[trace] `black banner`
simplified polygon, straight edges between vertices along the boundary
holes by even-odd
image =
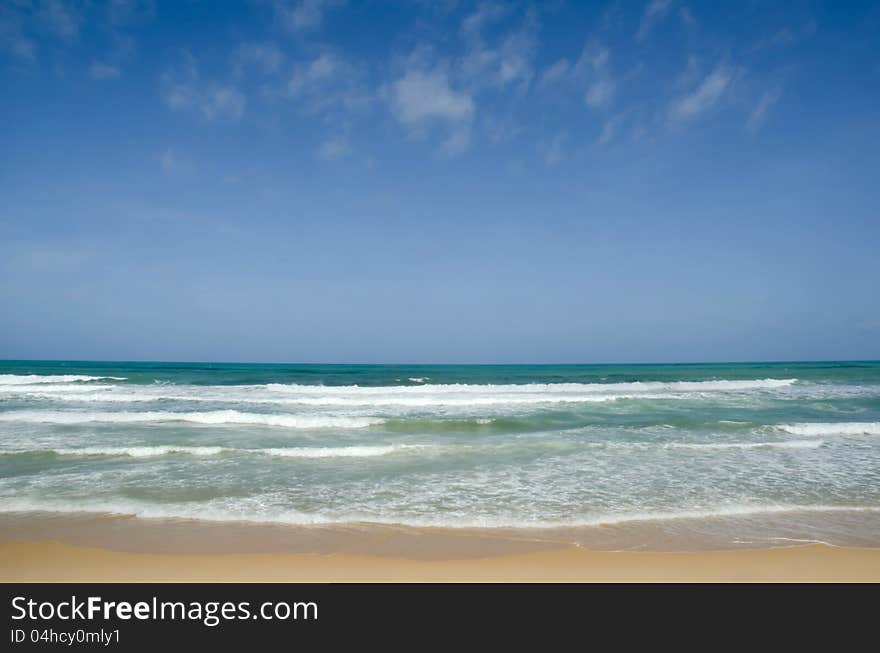
[[[876,646],[878,585],[781,585],[413,584],[3,584],[3,618],[8,630],[1,650],[22,651],[40,648],[98,648],[123,651],[196,646],[243,649],[250,646],[296,648],[305,645],[334,649],[348,644],[405,645],[412,649],[441,646],[467,647],[478,640],[497,645],[534,645],[541,648],[564,641],[588,650],[606,641],[622,646],[703,641],[708,649],[725,643],[766,644],[769,636],[789,646],[795,642],[817,643],[822,637],[838,647],[846,644]]]

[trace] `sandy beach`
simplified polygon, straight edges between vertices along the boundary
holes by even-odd
[[[648,547],[641,550],[601,550],[601,539],[594,539],[596,547],[572,545],[569,532],[490,529],[425,529],[367,524],[302,527],[288,525],[132,518],[118,515],[68,514],[36,513],[4,514],[0,520],[0,582],[51,582],[200,581],[257,582],[815,582],[880,582],[880,548],[816,544],[724,550],[665,550]],[[659,544],[658,532],[643,528],[637,532]]]
[[[467,559],[417,560],[378,556],[294,554],[155,554],[123,552],[51,542],[3,541],[0,545],[0,582],[121,582],[130,581],[183,582],[206,581],[248,582],[679,582],[880,582],[880,549],[837,548],[820,545],[759,550],[685,553],[604,552],[569,549]]]

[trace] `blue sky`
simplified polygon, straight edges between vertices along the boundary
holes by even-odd
[[[0,4],[0,307],[0,358],[362,362],[632,362],[880,358],[880,4],[857,2],[562,2],[520,3],[299,1],[197,2],[6,0]]]

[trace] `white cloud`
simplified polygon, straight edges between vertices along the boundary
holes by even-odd
[[[540,78],[537,86],[544,87],[556,84],[563,80],[568,74],[571,68],[570,62],[566,58],[562,58],[553,64],[545,69]]]
[[[7,44],[7,48],[12,54],[18,58],[30,61],[33,61],[35,57],[35,47],[32,41],[23,37],[19,37],[10,40]]]
[[[601,73],[606,70],[610,57],[610,52],[607,48],[600,45],[584,46],[580,56],[574,67],[573,71],[576,76],[580,76]]]
[[[538,147],[539,152],[543,157],[545,164],[549,166],[554,166],[560,162],[564,157],[563,148],[565,143],[568,139],[568,134],[563,131],[556,134],[552,139],[539,142]]]
[[[609,143],[614,139],[618,132],[621,124],[627,116],[627,112],[621,112],[609,118],[604,121],[599,135],[596,142],[600,145],[605,145]]]
[[[466,150],[470,143],[471,133],[471,125],[468,123],[458,125],[452,129],[448,137],[441,146],[441,152],[448,156],[454,156]]]
[[[448,77],[444,71],[437,69],[433,71],[409,70],[399,79],[393,83],[391,93],[391,106],[400,121],[411,124],[423,121],[437,119],[455,122],[471,120],[474,112],[474,104],[472,98],[465,93],[454,91],[450,86]]]
[[[37,13],[37,18],[46,29],[65,40],[74,40],[78,37],[81,24],[83,20],[82,9],[79,3],[65,2],[58,0],[41,0]]]
[[[506,115],[492,114],[485,112],[481,112],[481,118],[480,125],[485,131],[490,142],[497,145],[502,143],[509,142],[517,137],[524,131],[524,127],[510,114]]]
[[[225,119],[237,120],[243,115],[246,103],[245,98],[238,90],[231,86],[212,84],[204,91],[200,109],[208,120]]]
[[[773,89],[763,93],[755,107],[750,113],[746,126],[750,132],[755,133],[760,130],[766,120],[768,111],[777,103],[781,96],[781,91],[778,89]]]
[[[288,84],[288,88],[292,95],[297,95],[305,91],[307,87],[314,84],[331,78],[344,65],[338,58],[333,55],[325,52],[313,60],[306,65],[300,65],[296,67],[292,76]]]
[[[250,43],[242,43],[232,54],[232,64],[234,73],[238,76],[242,75],[249,69],[255,69],[264,74],[271,74],[276,72],[282,64],[284,56],[280,49],[273,42],[254,42]]]
[[[475,111],[474,101],[470,94],[464,91],[453,89],[446,69],[440,65],[432,69],[424,69],[415,64],[413,57],[403,75],[386,88],[385,93],[395,117],[415,133],[423,132],[429,125],[438,123],[445,124],[448,130],[447,138],[441,146],[441,152],[450,156],[461,153],[469,146],[471,134],[471,125]]]
[[[785,48],[795,45],[801,41],[809,38],[815,34],[817,27],[815,21],[811,19],[800,27],[788,26],[783,27],[778,30],[771,36],[761,39],[753,46],[752,50],[760,50],[768,48]]]
[[[324,160],[334,160],[348,156],[351,152],[351,147],[347,139],[343,137],[332,138],[324,142],[320,147],[318,153],[320,158]]]
[[[538,41],[537,37],[538,25],[536,14],[532,11],[528,11],[517,29],[508,32],[491,46],[483,34],[484,28],[506,16],[509,12],[508,8],[492,4],[483,4],[475,12],[464,19],[461,28],[461,33],[467,45],[467,50],[457,63],[457,69],[468,83],[476,87],[485,86],[503,87],[511,85],[523,92],[527,89],[534,75],[533,60],[537,49]]]
[[[592,83],[588,89],[584,99],[585,103],[591,108],[596,109],[606,106],[610,103],[614,95],[615,89],[614,83],[608,79],[604,78]]]
[[[600,45],[593,44],[585,47],[572,69],[572,78],[582,84],[586,79],[587,87],[584,97],[585,104],[590,108],[596,110],[608,107],[612,102],[617,89],[617,84],[611,73],[609,64],[611,56],[610,50]]]
[[[36,48],[34,42],[24,36],[22,29],[22,17],[15,12],[12,7],[0,4],[0,49],[7,51],[15,57],[23,61],[31,61],[35,59]]]
[[[700,76],[700,64],[698,58],[692,55],[689,55],[685,69],[678,77],[675,83],[677,87],[686,87],[695,83]]]
[[[199,74],[197,62],[191,54],[185,52],[183,58],[177,67],[163,74],[161,80],[162,97],[170,109],[180,111],[197,111],[210,121],[222,119],[237,120],[244,114],[246,103],[245,97],[234,86],[202,81]]]
[[[296,32],[316,29],[322,25],[325,13],[329,8],[341,4],[340,0],[301,0],[293,4],[280,0],[276,0],[275,5],[276,15],[282,24],[288,29]]]
[[[103,62],[93,61],[89,68],[89,75],[94,79],[99,80],[103,80],[115,78],[120,75],[120,69],[116,66],[111,65]]]
[[[508,12],[510,8],[498,3],[484,2],[479,5],[477,10],[465,17],[462,22],[461,29],[462,33],[465,37],[475,39],[480,37],[482,31],[486,26],[499,20],[505,16]]]
[[[511,83],[519,83],[522,89],[526,89],[533,76],[532,60],[537,47],[537,40],[534,29],[527,26],[520,31],[506,37],[501,46],[499,54],[498,73],[502,86]]]
[[[684,6],[680,8],[679,13],[681,20],[686,28],[693,29],[697,27],[697,22],[692,13],[689,7]]]
[[[673,3],[672,0],[651,0],[646,6],[640,22],[639,28],[636,34],[636,40],[643,41],[657,24],[666,16]]]
[[[681,122],[695,119],[711,108],[717,103],[729,86],[733,78],[733,70],[724,65],[720,65],[702,80],[697,87],[690,92],[674,100],[670,108],[670,117],[675,121]]]
[[[324,52],[311,60],[295,64],[286,89],[289,97],[299,102],[301,107],[312,113],[326,112],[332,109],[351,111],[364,107],[373,100],[374,92],[364,84],[364,73],[361,68],[330,52]]]
[[[123,27],[134,24],[141,23],[153,18],[155,14],[155,0],[109,0],[106,4],[107,21],[114,27]]]
[[[166,175],[173,176],[179,176],[191,174],[194,170],[194,164],[189,160],[176,153],[173,149],[169,147],[164,152],[160,160],[160,165],[162,170]]]

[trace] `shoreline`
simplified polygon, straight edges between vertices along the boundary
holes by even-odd
[[[880,549],[841,548],[818,545],[757,550],[678,553],[616,552],[589,551],[576,548],[469,559],[441,560],[417,560],[375,556],[295,554],[167,554],[129,553],[43,541],[5,541],[0,542],[0,582],[305,582],[309,583],[372,582],[767,582],[880,582]]]
[[[0,511],[0,540],[46,541],[132,553],[181,554],[341,554],[428,560],[480,558],[572,548],[596,551],[691,552],[761,550],[818,543],[839,548],[880,548],[880,512],[842,511],[832,513],[805,511],[759,514],[702,516],[633,520],[612,523],[537,527],[501,526],[425,526],[372,522],[341,522],[302,524],[279,522],[157,517],[102,512]]]

